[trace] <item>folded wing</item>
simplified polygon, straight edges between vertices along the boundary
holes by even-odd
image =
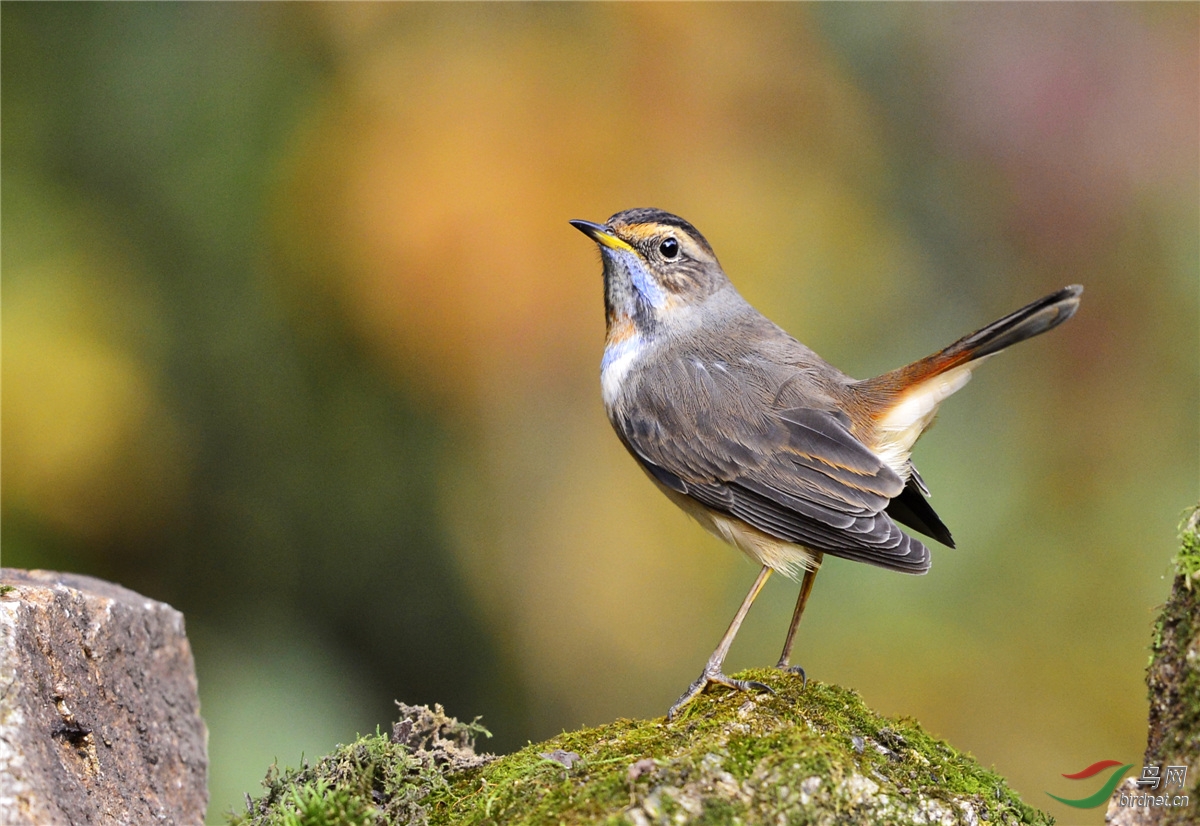
[[[886,511],[892,499],[905,492],[905,481],[851,433],[849,419],[841,412],[803,407],[773,411],[744,402],[737,415],[714,421],[704,394],[670,405],[653,390],[654,385],[611,414],[614,426],[631,453],[661,484],[723,514],[730,515],[771,536],[821,552],[908,573],[923,573],[929,569],[930,555],[925,545],[903,533]],[[702,382],[689,385],[705,389]]]

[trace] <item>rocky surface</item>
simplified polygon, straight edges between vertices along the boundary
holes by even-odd
[[[1118,826],[1177,826],[1200,823],[1200,509],[1196,509],[1186,522],[1181,533],[1181,549],[1175,560],[1175,575],[1170,596],[1155,624],[1147,681],[1150,703],[1147,747],[1142,766],[1159,767],[1161,781],[1157,789],[1138,785],[1142,767],[1136,767],[1137,777],[1127,778],[1114,792],[1107,811],[1106,822]],[[1185,766],[1183,786],[1165,783],[1168,766]]]
[[[200,715],[193,659],[180,612],[114,584],[81,575],[0,569],[0,824],[52,826],[59,824],[202,824],[206,810],[207,732]]]

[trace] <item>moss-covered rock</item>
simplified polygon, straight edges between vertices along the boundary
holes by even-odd
[[[1191,512],[1181,531],[1181,548],[1174,561],[1175,573],[1171,594],[1155,624],[1147,680],[1150,703],[1147,746],[1143,766],[1158,766],[1165,777],[1166,766],[1185,766],[1186,788],[1140,788],[1136,778],[1129,778],[1117,788],[1110,801],[1106,820],[1116,826],[1179,826],[1196,823],[1200,804],[1200,511],[1199,507]],[[1188,806],[1130,805],[1134,800],[1145,801],[1145,794],[1188,797]]]
[[[344,824],[509,824],[584,823],[641,824],[1051,823],[1053,819],[1021,802],[1000,777],[924,731],[914,720],[882,718],[867,708],[855,691],[811,681],[805,689],[799,677],[767,668],[738,675],[771,685],[776,694],[736,694],[719,688],[695,700],[674,722],[625,720],[565,734],[500,758],[473,755],[469,740],[482,729],[446,718],[439,709],[407,708],[395,731],[404,742],[378,734],[340,748],[315,766],[267,777],[267,792],[232,822],[249,826]],[[420,729],[427,735],[415,742],[411,731]]]

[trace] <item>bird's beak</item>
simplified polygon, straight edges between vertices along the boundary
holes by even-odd
[[[572,220],[568,222],[602,246],[617,250],[634,252],[633,247],[613,234],[603,225],[583,220]]]

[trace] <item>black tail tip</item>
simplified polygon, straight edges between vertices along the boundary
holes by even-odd
[[[1077,299],[1081,296],[1084,290],[1083,285],[1075,284],[1063,288],[1053,295],[1053,298],[1060,300]]]
[[[1048,331],[1070,319],[1077,310],[1083,290],[1082,285],[1071,285],[1043,297],[956,342],[946,352],[965,350],[970,352],[969,359],[978,359],[1000,351],[1019,342]]]
[[[1055,293],[1046,300],[1050,304],[1058,305],[1060,314],[1058,324],[1072,317],[1078,309],[1080,298],[1084,290],[1082,285],[1077,284],[1067,286]]]

